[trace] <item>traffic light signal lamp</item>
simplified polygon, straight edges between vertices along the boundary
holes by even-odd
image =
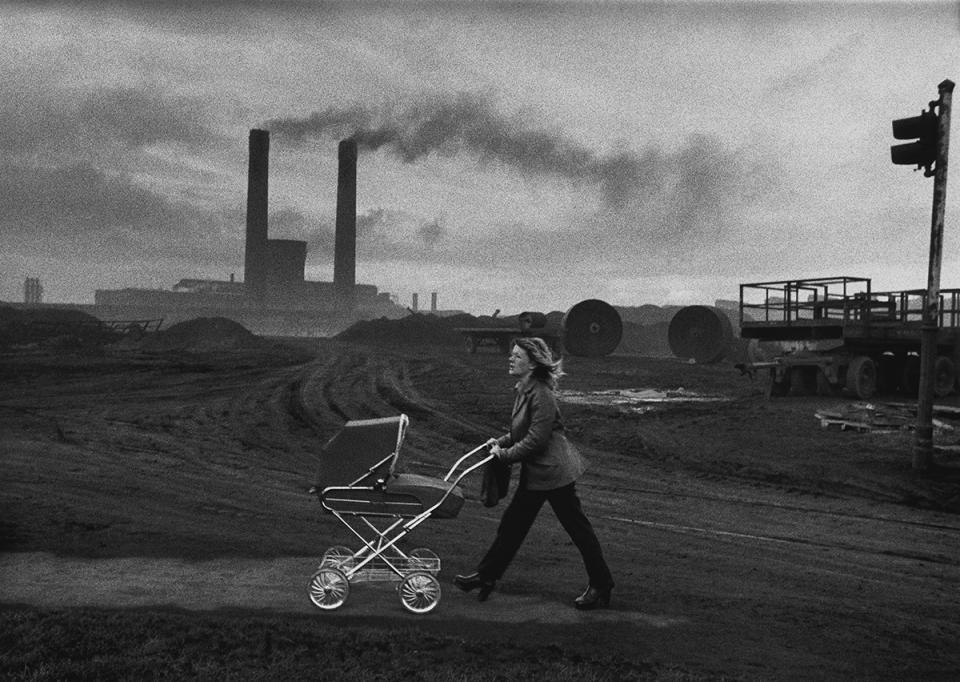
[[[940,102],[930,102],[930,111],[924,111],[918,116],[894,120],[892,124],[894,138],[900,140],[914,139],[917,141],[891,146],[891,158],[894,164],[901,165],[915,165],[916,169],[925,168],[924,175],[928,177],[933,175],[935,171],[933,167],[937,159],[939,122],[938,115],[933,110]]]
[[[924,169],[923,174],[928,178],[935,173],[934,165],[937,160],[937,152],[940,130],[940,118],[934,110],[941,104],[939,100],[930,103],[930,111],[921,111],[919,116],[898,119],[893,122],[893,136],[895,140],[917,140],[903,144],[895,144],[890,147],[890,159],[899,166],[916,166],[916,170]]]

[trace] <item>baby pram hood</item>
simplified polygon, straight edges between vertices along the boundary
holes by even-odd
[[[392,417],[349,421],[321,448],[315,486],[324,507],[333,512],[364,515],[415,516],[443,501],[430,515],[434,518],[452,518],[457,516],[464,502],[463,491],[444,480],[413,473],[396,473],[397,462],[409,421],[405,414]]]

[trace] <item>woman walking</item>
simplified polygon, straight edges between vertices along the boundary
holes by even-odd
[[[584,513],[574,485],[585,469],[579,453],[566,439],[555,393],[562,370],[561,361],[555,361],[547,344],[541,338],[525,337],[516,340],[509,359],[509,373],[518,378],[510,432],[487,442],[491,453],[505,463],[521,463],[519,485],[503,515],[493,542],[473,574],[455,576],[454,583],[464,591],[479,589],[478,597],[481,602],[486,600],[518,551],[544,503],[549,502],[558,519],[580,552],[589,580],[586,590],[573,601],[576,608],[585,610],[609,605],[613,580],[592,525]]]

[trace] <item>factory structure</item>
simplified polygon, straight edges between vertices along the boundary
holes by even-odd
[[[163,319],[164,326],[189,319],[218,316],[233,319],[257,334],[278,335],[325,336],[335,333],[360,319],[398,318],[408,314],[406,309],[393,302],[389,293],[379,291],[375,285],[356,283],[356,229],[357,143],[352,139],[340,141],[338,151],[338,173],[333,282],[305,281],[307,243],[303,241],[269,238],[268,223],[269,156],[269,131],[254,129],[249,132],[249,160],[243,281],[228,280],[182,279],[169,290],[143,289],[96,290],[94,306],[79,306],[102,320]]]

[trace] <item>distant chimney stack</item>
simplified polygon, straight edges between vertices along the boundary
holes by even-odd
[[[266,293],[267,271],[268,207],[269,131],[252,129],[249,134],[249,160],[244,273],[244,285],[248,296],[263,300]]]
[[[40,304],[43,300],[43,288],[39,279],[40,278],[31,278],[29,277],[25,279],[24,286],[24,303],[29,304]]]
[[[431,312],[437,312],[438,306],[438,292],[432,292],[431,297]]]
[[[356,281],[356,215],[357,161],[358,153],[356,140],[351,138],[340,142],[338,149],[338,171],[337,206],[335,234],[334,275],[334,287],[339,303],[351,309],[355,303]]]
[[[413,293],[412,296],[412,310],[415,312],[419,311],[418,310],[418,293]]]

